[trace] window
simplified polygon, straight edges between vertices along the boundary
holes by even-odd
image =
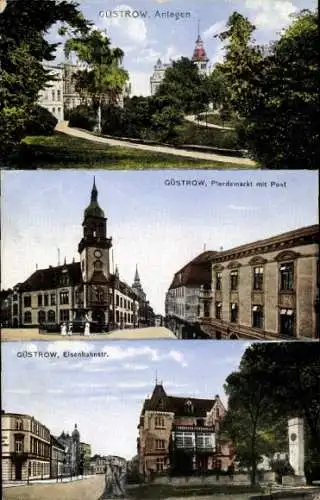
[[[31,296],[24,296],[24,307],[31,307]]]
[[[18,299],[17,293],[14,293],[13,296],[13,301],[17,301]]]
[[[217,407],[215,411],[216,417],[216,419],[219,419],[220,417],[220,409]]]
[[[26,311],[24,314],[24,323],[30,323],[32,322],[32,318],[31,311]]]
[[[45,311],[41,310],[38,313],[38,323],[40,324],[45,322],[46,318]]]
[[[187,414],[193,414],[193,410],[194,410],[192,402],[189,399],[187,402],[186,400],[185,406],[185,410]]]
[[[123,300],[121,296],[120,298],[120,306],[122,309],[123,305]]]
[[[48,322],[51,323],[55,323],[55,311],[51,310],[49,310],[48,313]]]
[[[120,295],[116,294],[116,306],[119,306],[119,296]]]
[[[238,305],[234,303],[231,304],[230,313],[231,318],[230,321],[233,322],[237,322],[238,318]]]
[[[94,260],[94,268],[97,270],[101,270],[103,268],[103,264],[100,260],[96,260],[95,262]]]
[[[116,321],[118,324],[120,320],[119,317],[119,312],[117,309],[116,314]]]
[[[280,311],[280,334],[289,335],[291,335],[290,336],[294,334],[294,311],[291,309],[283,309],[281,310]]]
[[[23,430],[23,421],[21,419],[17,419],[16,422],[16,429],[19,430]]]
[[[232,291],[234,291],[238,290],[238,270],[232,270],[230,274],[230,287]]]
[[[55,293],[52,293],[50,297],[51,297],[51,306],[57,305],[56,304],[56,297]]]
[[[156,445],[156,449],[161,449],[161,450],[165,449],[165,440],[161,440],[157,439],[158,440],[155,440]]]
[[[54,102],[55,98],[55,92],[56,91],[52,90],[52,99]],[[54,109],[53,107],[53,113],[54,111],[55,107]]]
[[[100,304],[104,303],[104,292],[103,288],[99,288],[96,290],[96,294],[97,302]]]
[[[49,304],[49,298],[48,294],[45,294],[44,297],[44,306],[48,306]]]
[[[208,449],[213,447],[212,445],[211,434],[205,433],[197,433],[196,436],[196,444],[197,448]]]
[[[13,306],[13,315],[18,315],[18,306],[19,305],[15,304]]]
[[[256,290],[261,290],[263,289],[263,285],[264,269],[263,267],[254,267],[253,272],[253,289]]]
[[[216,272],[216,287],[215,285],[216,290],[221,290],[222,273],[220,272]]]
[[[176,438],[175,440],[177,449],[178,448],[192,448],[194,447],[193,434],[192,432],[177,432],[176,434]]]
[[[42,295],[39,294],[38,297],[38,307],[41,307],[42,305]]]
[[[60,321],[68,321],[69,319],[69,310],[67,309],[63,309],[65,310],[60,310]]]
[[[55,113],[55,107],[52,108],[52,113]]]
[[[163,416],[156,416],[155,419],[155,428],[163,428],[165,427],[164,418]]]
[[[263,327],[263,307],[259,305],[253,305],[252,310],[252,325],[254,328],[258,328],[262,329]]]
[[[282,264],[280,266],[280,289],[283,290],[293,290],[293,264],[291,261],[290,263]]]
[[[60,292],[60,304],[64,305],[69,304],[69,292],[65,291],[66,292]]]
[[[60,101],[61,99],[61,90],[57,90],[57,100]]]
[[[215,315],[216,319],[217,319],[221,320],[222,316],[221,311],[222,313],[222,303],[220,302],[216,302],[215,305]]]
[[[24,438],[20,436],[16,436],[15,439],[15,452],[18,453],[23,453],[24,449]]]
[[[157,472],[163,472],[165,463],[164,462],[164,458],[157,458],[156,461],[156,468]]]

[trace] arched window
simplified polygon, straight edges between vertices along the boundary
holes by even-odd
[[[51,323],[55,323],[55,311],[51,310],[49,310],[48,313],[48,322]]]
[[[22,418],[21,420],[20,418],[16,420],[16,429],[19,430],[23,430],[23,423]]]
[[[31,311],[26,311],[24,314],[24,323],[30,323],[32,322],[32,318]]]
[[[41,310],[38,313],[38,323],[40,324],[45,322],[46,318],[45,311]]]

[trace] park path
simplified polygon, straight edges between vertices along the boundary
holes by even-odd
[[[97,143],[106,144],[112,146],[119,146],[133,149],[169,154],[182,157],[193,158],[201,160],[214,161],[224,163],[235,164],[235,168],[240,165],[247,166],[248,168],[256,166],[255,162],[247,158],[238,158],[209,153],[190,151],[163,146],[154,146],[143,144],[139,144],[133,143],[123,140],[114,139],[103,137],[93,135],[89,132],[69,127],[67,122],[59,122],[56,127],[56,131],[72,136],[92,141]]]
[[[183,118],[188,121],[207,128],[219,129],[226,130],[234,130],[234,127],[223,126],[215,124],[208,123],[204,121],[200,120],[197,119],[196,115],[188,115]],[[217,114],[213,112],[209,113],[206,114]]]

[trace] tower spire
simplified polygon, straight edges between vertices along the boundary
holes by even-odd
[[[97,202],[98,191],[97,190],[95,182],[95,177],[94,175],[93,185],[91,193],[91,202]]]
[[[200,35],[200,19],[198,19],[198,30],[197,37],[199,41]]]
[[[134,282],[140,282],[140,279],[138,270],[138,266],[136,263],[136,269],[135,273]]]

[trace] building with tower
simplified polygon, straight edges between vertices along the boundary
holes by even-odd
[[[38,269],[25,281],[16,285],[9,297],[11,306],[11,314],[10,327],[32,327],[36,326],[46,329],[57,329],[62,322],[73,322],[74,331],[80,331],[84,329],[85,322],[90,322],[92,331],[100,331],[151,325],[151,320],[154,315],[142,287],[137,268],[133,288],[121,280],[117,267],[114,273],[110,267],[110,250],[112,246],[112,238],[107,235],[107,219],[98,202],[98,191],[94,180],[89,204],[84,212],[82,227],[82,237],[78,246],[80,262],[66,263],[44,269]]]
[[[77,476],[83,474],[83,453],[81,449],[80,442],[80,434],[76,423],[73,431],[70,436],[70,434],[63,431],[60,436],[55,438],[58,443],[65,449],[66,454],[63,469],[63,475]]]
[[[210,471],[227,471],[234,459],[234,454],[231,443],[225,440],[220,436],[219,431],[221,421],[224,417],[226,411],[218,395],[211,399],[201,399],[188,396],[184,397],[168,396],[161,382],[156,382],[152,395],[144,401],[138,426],[139,432],[138,442],[139,472],[148,480],[159,474],[177,475],[186,476],[204,474]]]
[[[200,74],[204,75],[208,74],[210,70],[209,59],[205,49],[203,40],[201,39],[199,25],[198,27],[198,35],[192,57],[191,59],[196,65]],[[150,78],[150,90],[151,96],[155,95],[161,84],[164,78],[167,69],[172,66],[172,61],[169,63],[165,63],[159,58],[155,64],[152,76]]]

